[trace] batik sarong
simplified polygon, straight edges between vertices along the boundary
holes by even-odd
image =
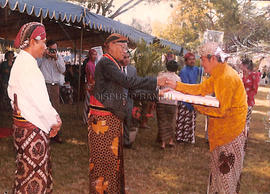
[[[16,151],[16,167],[15,176],[14,193],[19,194],[27,194],[38,193],[43,194],[52,193],[52,178],[51,174],[50,153],[49,144],[50,140],[48,135],[40,129],[28,122],[21,118],[17,117],[14,119],[13,131],[14,144]]]
[[[116,193],[123,194],[125,193],[124,174],[123,151],[123,144],[122,140],[123,136],[123,124],[121,120],[117,117],[111,113],[105,110],[101,110],[95,109],[90,104],[90,110],[88,124],[88,133],[89,155],[89,188],[90,186],[89,193],[91,194]]]
[[[252,111],[253,106],[252,108],[252,106],[248,106],[248,108],[246,120],[246,126],[247,134],[248,134],[250,126]]]
[[[174,139],[175,124],[176,114],[176,106],[167,104],[157,103],[156,111],[157,115],[158,129],[157,141],[160,142],[160,141],[164,142],[168,142],[172,139]]]
[[[216,148],[210,153],[210,172],[208,185],[208,189],[207,193],[216,194],[214,193],[225,194],[239,193],[240,189],[240,185],[241,171],[242,171],[245,152],[246,146],[246,139],[245,132],[243,132],[230,143]]]
[[[90,88],[89,84],[86,84],[87,90],[86,88],[85,97],[83,109],[83,120],[84,124],[87,124],[89,110],[90,100],[90,95],[89,86]]]
[[[180,142],[195,143],[195,136],[196,118],[196,112],[193,108],[193,110],[189,110],[182,102],[180,102],[178,108],[178,115],[176,123],[176,141]]]

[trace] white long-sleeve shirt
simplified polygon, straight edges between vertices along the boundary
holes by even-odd
[[[37,59],[38,65],[45,79],[45,82],[48,83],[55,83],[60,84],[61,82],[61,76],[65,71],[66,70],[64,61],[61,55],[57,54],[57,60],[50,58],[42,57],[44,58]]]
[[[58,115],[56,111],[52,106],[50,101],[45,83],[45,79],[38,66],[36,59],[26,51],[21,50],[15,61],[11,70],[9,82],[8,87],[8,95],[11,100],[11,104],[13,107],[14,93],[18,94],[17,95],[18,103],[18,107],[21,112],[21,116],[48,134],[53,124],[57,124],[56,116]]]

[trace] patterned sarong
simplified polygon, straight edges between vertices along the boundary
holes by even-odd
[[[116,193],[123,194],[125,193],[124,174],[123,151],[123,144],[122,140],[123,136],[123,123],[114,115],[107,111],[98,109],[93,109],[93,106],[90,106],[90,110],[88,124],[88,133],[89,155],[89,182],[90,180],[89,188],[90,186],[89,193],[91,194]]]
[[[176,140],[180,142],[195,143],[195,137],[196,119],[196,111],[187,109],[185,105],[181,102],[180,103],[178,107],[178,115],[176,123]]]
[[[248,106],[248,108],[246,120],[246,126],[247,134],[248,134],[250,126],[252,111],[253,106],[252,108],[252,106]]]
[[[226,194],[239,193],[240,189],[240,181],[244,158],[247,141],[246,143],[247,138],[244,131],[237,137],[232,142],[222,146],[220,146],[213,150],[210,154],[210,172],[208,185],[208,189],[207,193],[215,193]]]
[[[167,104],[157,103],[156,111],[157,115],[158,129],[157,141],[160,142],[160,141],[165,142],[169,142],[170,140],[174,138],[175,121],[176,111],[176,106]]]
[[[16,160],[16,165],[14,190],[13,192],[17,194],[22,194],[39,193],[43,194],[52,193],[52,185],[51,166],[50,161],[49,136],[44,132],[35,126],[28,122],[24,120],[20,121],[14,118],[14,123],[13,127],[14,131],[13,133],[14,141],[14,145],[17,153]]]
[[[83,109],[83,120],[84,124],[87,124],[89,110],[90,98],[90,93],[87,89],[85,93],[85,97]]]

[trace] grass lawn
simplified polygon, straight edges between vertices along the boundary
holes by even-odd
[[[162,151],[156,142],[157,126],[154,119],[148,122],[153,128],[140,130],[133,148],[124,150],[126,187],[129,194],[149,194],[206,193],[208,177],[208,169],[209,155],[208,146],[204,138],[204,115],[198,115],[197,120],[196,139],[196,143],[192,145],[179,144],[174,148],[168,148]],[[88,158],[87,135],[87,127],[82,124],[81,118],[77,113],[77,106],[73,105],[62,105],[61,114],[63,125],[62,136],[65,140],[65,144],[51,144],[52,155],[54,186],[54,193],[67,194],[88,193]],[[270,110],[270,103],[265,99],[270,90],[270,88],[264,87],[260,87],[259,92],[256,97],[256,105],[253,110],[249,140],[242,173],[241,194],[270,193],[270,143],[266,143],[267,133],[264,127],[264,120],[266,112]],[[10,194],[13,183],[13,176],[15,169],[15,154],[12,142],[12,138],[2,138],[0,141],[0,194],[6,191]],[[0,112],[0,127],[8,127],[12,125],[11,120],[7,114]]]

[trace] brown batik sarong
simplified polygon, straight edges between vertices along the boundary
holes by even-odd
[[[174,138],[174,134],[176,114],[176,105],[172,105],[160,103],[157,103],[156,111],[157,115],[158,129],[157,141],[159,142],[160,141],[167,142]]]
[[[13,131],[14,145],[17,153],[16,160],[15,182],[14,187],[14,193],[19,194],[28,194],[32,193],[43,194],[52,192],[52,186],[51,166],[50,161],[49,136],[43,131],[32,124],[26,121],[19,121],[14,119]]]
[[[178,115],[176,123],[176,140],[179,142],[195,143],[195,136],[196,118],[196,112],[193,108],[193,110],[189,110],[181,101],[178,107]]]
[[[240,189],[240,185],[241,171],[242,171],[245,152],[247,142],[246,141],[247,139],[244,132],[243,132],[230,143],[216,148],[210,153],[210,172],[207,193],[214,194],[216,193],[221,194],[228,194],[239,193]]]
[[[93,114],[90,105],[90,110],[88,124],[88,132],[89,154],[89,176],[90,186],[89,193],[92,194],[99,193],[97,194],[110,193],[124,194],[125,193],[123,156],[123,148],[122,144],[123,132],[123,123],[114,115],[110,113],[108,114],[101,114],[106,111],[99,110],[95,110],[95,113],[101,113],[99,114]]]

